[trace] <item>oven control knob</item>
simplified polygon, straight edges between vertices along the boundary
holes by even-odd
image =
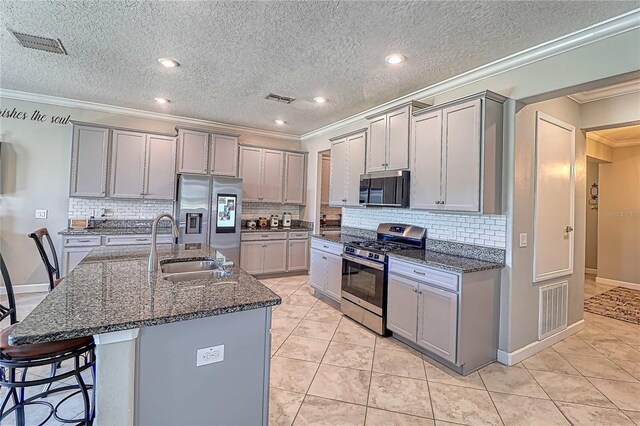
[[[379,255],[376,254],[374,257],[375,259],[379,259]]]

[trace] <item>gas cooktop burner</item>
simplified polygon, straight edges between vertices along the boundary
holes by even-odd
[[[382,252],[398,251],[412,249],[416,248],[406,244],[387,241],[370,240],[372,241],[368,241],[349,243],[352,245],[364,249],[377,251]]]

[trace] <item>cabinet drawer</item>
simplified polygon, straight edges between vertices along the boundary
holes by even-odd
[[[309,232],[304,232],[290,231],[288,235],[288,238],[291,239],[308,239],[309,235]]]
[[[105,236],[105,245],[109,246],[126,245],[146,245],[151,244],[152,239],[152,235],[111,235],[109,236]],[[171,235],[157,235],[157,244],[171,244],[173,239]]]
[[[241,241],[248,241],[281,240],[287,240],[287,232],[250,232],[248,233],[241,233]]]
[[[390,259],[389,264],[389,273],[405,276],[420,282],[430,284],[451,291],[458,291],[459,285],[459,276],[455,274],[442,271],[419,265],[412,263],[400,261],[394,259]]]
[[[332,254],[339,255],[343,252],[343,244],[339,243],[330,242],[322,239],[314,238],[312,239],[311,248],[327,252]]]
[[[63,247],[84,247],[97,246],[101,245],[101,236],[91,235],[93,236],[65,236],[63,240]]]

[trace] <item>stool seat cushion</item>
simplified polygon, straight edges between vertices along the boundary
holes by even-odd
[[[7,327],[0,332],[0,351],[3,357],[14,359],[19,359],[26,358],[30,359],[37,358],[45,358],[61,352],[69,351],[89,344],[93,342],[93,337],[84,337],[59,341],[24,345],[10,345],[8,341],[8,336],[16,329],[17,323]]]

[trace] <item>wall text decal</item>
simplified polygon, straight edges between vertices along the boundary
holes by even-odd
[[[33,121],[41,123],[58,124],[65,125],[70,123],[70,115],[66,116],[49,116],[45,114],[38,110],[35,110],[30,114],[24,111],[20,111],[15,108],[10,109],[6,108],[0,110],[0,117],[5,118],[9,118],[19,120],[28,120]]]

